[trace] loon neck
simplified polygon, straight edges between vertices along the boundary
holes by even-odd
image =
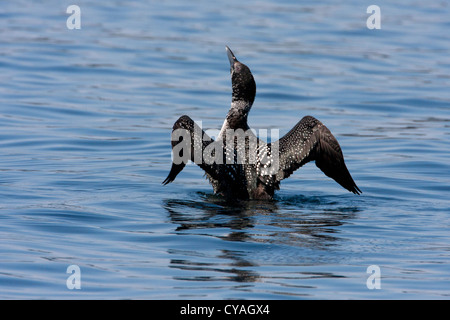
[[[252,105],[250,101],[239,100],[237,101],[232,101],[230,109],[227,115],[226,120],[228,124],[230,129],[243,129],[245,130],[249,128],[247,123],[248,115]]]
[[[251,108],[252,104],[251,102],[242,100],[232,101],[230,109],[223,124],[220,132],[218,138],[223,138],[227,129],[237,130],[238,129],[248,130],[249,128],[247,121],[249,112]]]

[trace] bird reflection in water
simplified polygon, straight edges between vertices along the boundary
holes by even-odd
[[[205,238],[203,248],[199,248],[197,241],[189,250],[169,249],[168,253],[182,257],[171,259],[170,267],[188,271],[201,271],[201,274],[187,272],[185,276],[177,276],[178,280],[207,281],[227,280],[240,283],[259,281],[260,275],[254,270],[261,264],[293,263],[313,263],[319,259],[324,259],[325,254],[318,257],[302,256],[303,249],[313,249],[325,252],[340,244],[339,227],[355,216],[360,210],[353,206],[341,206],[342,202],[335,200],[329,196],[321,196],[308,197],[304,196],[278,197],[271,201],[242,201],[230,202],[219,196],[206,193],[197,193],[188,200],[176,199],[168,199],[164,201],[164,207],[167,211],[172,222],[176,226],[175,233],[185,237],[190,235],[200,237],[214,237],[228,242],[240,242],[233,246],[227,245],[211,248],[210,240]],[[269,250],[274,246],[288,249],[285,254],[274,258],[274,250]]]

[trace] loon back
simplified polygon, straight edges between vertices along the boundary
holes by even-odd
[[[276,142],[266,143],[258,139],[249,129],[247,121],[249,112],[253,104],[256,92],[256,85],[250,69],[239,61],[228,47],[226,47],[230,68],[232,84],[232,97],[231,106],[217,139],[213,140],[187,115],[182,116],[175,122],[172,132],[172,145],[173,159],[171,171],[163,183],[165,185],[173,181],[189,160],[200,166],[213,187],[214,192],[233,199],[271,199],[275,191],[279,189],[280,182],[306,163],[313,161],[329,177],[333,179],[343,187],[353,193],[360,194],[361,190],[357,187],[346,166],[341,148],[337,140],[326,126],[312,116],[305,116],[284,136]],[[238,136],[244,132],[243,140]]]

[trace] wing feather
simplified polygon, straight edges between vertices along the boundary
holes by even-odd
[[[360,194],[361,190],[357,187],[346,166],[341,148],[337,140],[332,134],[328,128],[315,118],[310,116],[306,116],[296,124],[296,126],[278,141],[279,155],[279,169],[274,179],[278,182],[290,176],[296,170],[305,164],[311,161],[315,161],[316,165],[329,177],[333,179],[343,187],[353,193]]]
[[[220,143],[213,147],[214,152],[219,152],[218,158],[222,157],[222,160],[227,156],[226,150],[220,142],[216,142],[209,137],[189,116],[184,115],[175,122],[172,133],[172,147],[173,157],[171,169],[167,177],[162,183],[165,185],[174,181],[178,174],[182,171],[189,160],[197,164],[200,168],[204,170],[206,176],[213,187],[215,193],[220,193],[225,189],[230,192],[238,192],[245,191],[245,187],[238,184],[240,175],[242,175],[242,170],[241,166],[235,164],[225,165],[224,161],[215,161],[213,158],[205,161],[205,149],[213,143]],[[183,148],[179,148],[179,143],[184,143],[184,146],[190,145],[190,151],[188,147]],[[181,154],[185,151],[190,154]],[[178,150],[180,154],[175,154]],[[179,161],[182,157],[183,161]],[[206,153],[209,154],[209,149]],[[231,151],[236,153],[236,150]],[[235,190],[228,190],[230,188]]]

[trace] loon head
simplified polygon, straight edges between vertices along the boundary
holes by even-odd
[[[232,84],[232,104],[241,105],[246,107],[248,112],[254,100],[256,92],[256,85],[252,74],[249,68],[244,64],[238,61],[233,53],[227,45],[226,47],[227,53],[230,64],[230,68]]]

